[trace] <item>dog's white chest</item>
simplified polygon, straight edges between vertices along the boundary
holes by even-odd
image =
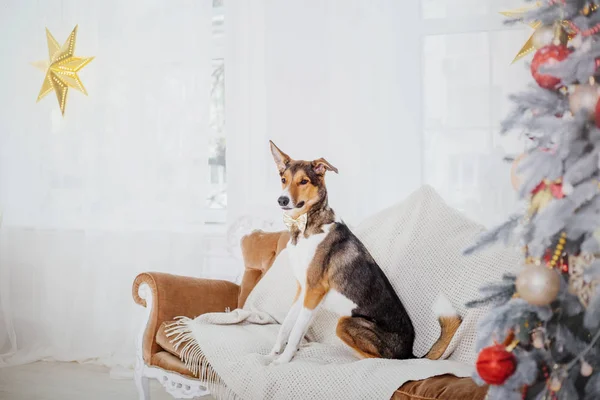
[[[331,225],[325,225],[323,234],[313,235],[308,238],[300,237],[295,246],[290,242],[287,247],[290,263],[294,276],[300,284],[303,291],[306,290],[306,277],[308,269],[315,256],[318,247],[326,237],[329,231]],[[327,294],[323,300],[322,306],[327,309],[341,315],[351,315],[352,311],[357,305],[338,291],[332,289]]]
[[[295,245],[290,242],[287,247],[290,263],[294,276],[303,288],[305,288],[307,271],[316,253],[316,251],[319,245],[326,237],[329,231],[330,225],[324,225],[324,233],[313,235],[308,238],[300,237]]]

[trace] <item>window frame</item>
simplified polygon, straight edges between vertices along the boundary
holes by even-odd
[[[225,17],[224,13],[225,9],[223,1],[213,1],[212,32],[212,39],[211,58],[213,62],[218,61],[222,61],[225,65],[225,52],[224,21]],[[218,209],[205,206],[204,209],[205,216],[204,220],[204,224],[209,230],[222,231],[226,230],[227,216],[227,208]],[[225,137],[227,137],[226,130],[225,128]]]
[[[421,183],[429,182],[427,171],[427,146],[426,105],[427,100],[425,94],[426,85],[425,66],[426,62],[425,43],[427,37],[435,36],[469,34],[488,33],[487,39],[490,50],[492,46],[492,34],[501,31],[526,31],[533,35],[533,30],[525,24],[516,23],[509,25],[505,24],[506,17],[499,12],[517,7],[509,5],[492,10],[491,6],[489,13],[485,15],[461,16],[454,16],[435,18],[424,18],[423,9],[419,4],[418,13],[420,24],[418,35],[420,50],[421,75],[420,80],[420,100],[418,128],[421,135]],[[494,121],[490,120],[487,127],[490,143],[496,142]],[[525,41],[513,43],[515,56]],[[489,87],[493,86],[492,75],[490,75]],[[482,171],[473,171],[474,174],[480,174]],[[513,64],[512,68],[519,68]],[[524,2],[521,6],[527,6]],[[522,59],[521,63],[527,61]]]

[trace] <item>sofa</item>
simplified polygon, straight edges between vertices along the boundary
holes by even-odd
[[[141,400],[149,400],[149,379],[157,379],[174,398],[190,399],[210,394],[207,387],[188,370],[180,358],[180,353],[171,343],[165,332],[167,326],[180,316],[186,316],[192,318],[205,313],[226,311],[242,307],[251,291],[269,269],[280,252],[286,247],[289,237],[287,232],[268,232],[256,231],[242,238],[241,244],[245,268],[240,285],[226,281],[194,278],[155,272],[142,273],[135,278],[133,285],[133,298],[136,303],[146,308],[146,322],[139,335],[137,346],[137,359],[135,371],[135,380]],[[450,375],[442,375],[418,381],[409,381],[399,387],[393,395],[391,400],[482,400],[486,397],[487,387],[476,385],[471,378],[460,378]]]

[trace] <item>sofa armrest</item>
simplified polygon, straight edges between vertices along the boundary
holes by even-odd
[[[192,318],[205,313],[214,312],[224,312],[227,308],[236,309],[240,287],[236,283],[225,281],[187,277],[155,272],[141,273],[135,278],[132,289],[134,302],[145,307],[149,306],[148,319],[141,343],[144,361],[149,364],[153,354],[160,351],[160,347],[156,342],[156,334],[159,327],[164,321],[170,321],[179,316],[184,316]]]
[[[238,301],[238,307],[243,307],[248,296],[258,282],[271,267],[275,259],[286,246],[290,237],[289,231],[269,232],[265,232],[261,230],[256,230],[242,238],[240,243],[245,266],[245,270],[241,285],[240,293]]]

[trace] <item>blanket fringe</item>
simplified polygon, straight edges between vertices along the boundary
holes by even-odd
[[[185,365],[192,373],[196,377],[205,383],[212,396],[217,399],[236,400],[241,399],[233,391],[226,386],[220,377],[209,364],[208,360],[193,335],[191,330],[190,325],[194,320],[187,317],[177,317],[175,322],[167,326],[165,332],[168,338],[174,337],[170,341],[174,346],[176,351],[184,342],[185,344],[180,352],[180,356]]]

